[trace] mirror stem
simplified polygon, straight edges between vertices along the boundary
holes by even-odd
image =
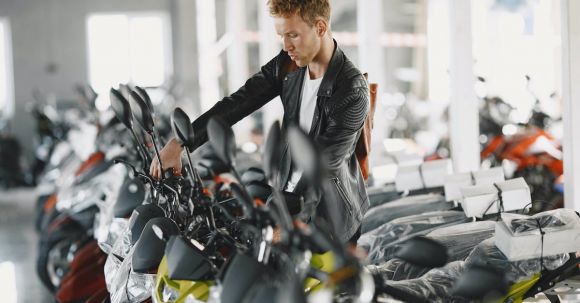
[[[194,168],[191,157],[191,152],[190,148],[186,147],[185,148],[186,152],[189,166],[192,173],[192,177],[194,178],[194,184],[200,189],[202,189],[202,185],[201,178],[198,173],[196,169]]]
[[[147,169],[147,165],[150,161],[146,154],[144,146],[138,138],[134,130],[134,129],[131,128],[130,131],[136,143],[136,147],[141,155],[141,156],[143,159],[143,167],[145,171]]]
[[[153,131],[152,133],[151,131],[150,135],[153,142],[154,147],[155,151],[159,164],[161,171],[161,180],[164,180],[164,173],[165,171],[161,161],[159,150],[157,144],[156,137]]]

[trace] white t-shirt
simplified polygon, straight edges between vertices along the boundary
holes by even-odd
[[[299,118],[299,126],[307,133],[310,131],[316,106],[317,96],[318,91],[323,78],[322,76],[316,79],[310,79],[310,74],[307,66],[302,91]],[[290,178],[285,188],[286,191],[293,191],[298,182],[302,176],[302,172],[298,170],[292,170]]]

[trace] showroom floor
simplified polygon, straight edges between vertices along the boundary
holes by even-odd
[[[35,269],[36,250],[38,238],[33,226],[34,218],[34,206],[35,194],[33,189],[19,189],[0,193],[0,288],[1,302],[12,303],[37,303],[54,302],[50,294],[38,280]]]

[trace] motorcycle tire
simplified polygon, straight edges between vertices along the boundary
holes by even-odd
[[[86,232],[79,224],[71,220],[69,220],[53,228],[50,228],[41,235],[36,263],[36,268],[38,276],[42,283],[50,292],[55,293],[62,279],[68,270],[76,251],[83,247],[90,239]]]

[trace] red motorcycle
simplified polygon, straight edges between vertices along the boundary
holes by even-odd
[[[546,210],[562,207],[561,193],[555,189],[554,185],[558,177],[563,174],[563,161],[561,147],[558,141],[545,131],[535,126],[527,126],[515,134],[510,136],[501,134],[493,137],[481,153],[481,159],[491,159],[493,163],[501,163],[507,171],[505,176],[523,177],[530,187],[532,198],[532,211],[536,212]]]

